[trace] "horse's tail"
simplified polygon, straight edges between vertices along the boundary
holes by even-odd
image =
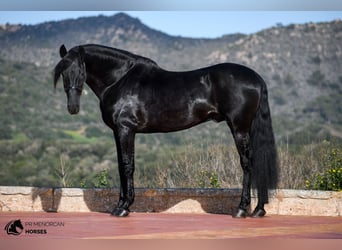
[[[272,123],[268,101],[268,95],[266,85],[262,80],[261,96],[258,109],[252,124],[250,135],[252,151],[252,164],[251,175],[252,187],[257,189],[259,198],[264,203],[268,203],[268,189],[277,189],[279,168],[278,164],[277,153],[272,125]]]

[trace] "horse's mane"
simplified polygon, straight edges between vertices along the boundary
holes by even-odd
[[[71,60],[67,58],[64,58],[60,60],[60,61],[55,67],[53,71],[54,77],[54,86],[56,89],[57,82],[60,77],[61,73],[66,69],[72,64],[72,60]]]
[[[137,55],[127,51],[115,48],[94,44],[87,44],[85,45],[81,45],[85,50],[85,51],[94,56],[96,56],[105,60],[111,60],[114,58],[117,60],[130,60],[136,62],[140,62],[157,66],[157,63],[150,59],[139,55]],[[78,50],[78,46],[73,48],[73,49]]]

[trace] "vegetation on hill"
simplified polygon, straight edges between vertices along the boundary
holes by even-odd
[[[125,49],[152,58],[165,68],[183,70],[226,61],[241,63],[253,68],[265,78],[268,85],[270,104],[281,163],[281,188],[305,188],[307,180],[313,180],[315,174],[325,172],[323,155],[329,155],[328,150],[340,150],[342,146],[342,53],[342,22],[337,22],[272,27],[252,35],[234,34],[215,39],[198,39],[175,37],[151,29],[139,21],[123,14],[110,17],[103,16],[45,23],[31,26],[23,25],[10,25],[0,26],[0,120],[0,185],[15,185],[88,187],[119,186],[115,146],[111,132],[102,122],[97,99],[90,89],[86,88],[81,99],[81,113],[71,117],[66,110],[66,98],[61,84],[54,92],[52,81],[52,68],[59,59],[57,54],[59,45],[64,43],[69,47],[83,43],[99,43]],[[138,186],[155,187],[236,187],[241,185],[241,171],[237,154],[228,128],[225,123],[218,124],[211,122],[182,132],[150,135],[138,135],[136,139],[136,166],[135,180]]]

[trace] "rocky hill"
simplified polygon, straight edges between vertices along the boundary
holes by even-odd
[[[59,59],[58,48],[63,43],[69,48],[79,44],[97,43],[124,49],[151,58],[161,66],[170,70],[187,70],[227,61],[244,64],[254,69],[264,77],[268,85],[271,107],[278,138],[282,136],[291,136],[295,139],[303,132],[310,132],[309,138],[314,140],[317,135],[330,136],[341,138],[342,114],[342,22],[338,20],[327,23],[310,23],[302,25],[277,26],[266,29],[252,35],[236,34],[228,34],[216,39],[197,39],[171,36],[159,31],[151,29],[140,21],[125,14],[121,13],[110,17],[102,16],[72,19],[56,22],[48,22],[35,25],[14,25],[8,24],[0,26],[0,62],[15,71],[19,70],[21,74],[14,74],[11,78],[23,75],[22,79],[36,77],[31,75],[36,71],[40,71],[40,78],[44,84],[49,81],[52,68]],[[6,83],[11,79],[9,71],[2,70],[0,77],[3,91],[2,95],[6,95],[7,88]],[[97,112],[96,100],[87,101],[90,109],[86,111],[88,115]],[[39,106],[35,102],[30,104],[32,112],[38,113]],[[49,86],[45,86],[41,90],[41,95],[49,95]],[[63,104],[63,96],[55,104],[60,108]],[[26,92],[32,92],[31,86],[26,86]],[[57,110],[49,110],[53,113]]]
[[[170,36],[162,32],[150,28],[145,25],[138,19],[133,18],[123,13],[109,17],[105,16],[90,17],[54,22],[49,22],[36,25],[3,25],[0,29],[0,45],[5,47],[5,50],[1,50],[0,55],[8,59],[17,60],[19,55],[20,60],[33,63],[39,66],[52,66],[58,59],[57,54],[59,46],[64,43],[68,48],[79,44],[96,43],[128,50],[132,52],[153,58],[163,66],[174,68],[184,68],[184,64],[194,68],[202,64],[200,63],[195,64],[185,56],[183,52],[189,50],[190,55],[198,52],[202,50],[207,51],[221,46],[225,43],[230,43],[244,36],[240,34],[227,35],[219,39],[196,39]],[[183,57],[177,59],[180,54]],[[201,63],[207,64],[212,62]]]
[[[341,143],[342,133],[342,22],[338,20],[333,22],[271,27],[251,35],[237,34],[228,34],[216,39],[198,39],[171,36],[148,27],[138,20],[123,13],[109,17],[99,16],[44,23],[36,25],[0,25],[0,185],[102,187],[110,176],[110,186],[119,186],[112,134],[102,123],[96,96],[87,87],[81,99],[81,113],[71,117],[66,110],[66,97],[60,86],[54,93],[51,73],[55,64],[59,61],[58,50],[61,43],[70,48],[78,44],[97,43],[127,50],[153,59],[162,67],[171,70],[187,70],[228,61],[243,64],[255,69],[267,82],[273,122],[278,144],[288,143],[295,154],[309,157],[300,157],[294,168],[303,183],[313,167],[307,161],[316,157],[310,143],[325,140]],[[193,180],[206,166],[208,173],[217,173],[213,166],[218,164],[216,156],[225,156],[224,173],[219,175],[220,180],[231,175],[225,171],[240,171],[240,167],[232,168],[233,162],[238,162],[238,157],[225,145],[232,140],[225,123],[208,123],[184,132],[149,135],[137,135],[136,158],[137,169],[135,175],[136,186],[153,187],[168,186],[169,177],[189,175]],[[282,172],[288,174],[292,162],[287,154],[282,163]],[[234,183],[242,175],[237,172],[228,183]],[[304,186],[294,184],[282,187],[291,188]],[[310,147],[297,147],[298,144],[310,144]],[[186,170],[190,167],[194,168],[194,175]],[[299,162],[305,167],[298,171]],[[220,150],[211,155],[213,148]],[[210,143],[215,146],[207,150]],[[204,177],[200,175],[199,184]],[[306,154],[306,148],[312,149]],[[202,161],[208,158],[208,164]]]

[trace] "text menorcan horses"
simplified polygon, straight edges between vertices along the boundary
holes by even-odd
[[[241,201],[234,217],[245,217],[249,215],[248,209],[251,201],[251,188],[256,188],[258,196],[258,204],[250,216],[255,217],[261,217],[265,216],[264,204],[268,202],[268,190],[276,188],[278,180],[278,169],[276,149],[270,114],[266,85],[263,79],[254,71],[244,66],[230,63],[218,64],[213,66],[185,72],[172,72],[162,69],[152,60],[129,52],[99,45],[90,44],[74,47],[68,51],[63,44],[60,48],[61,59],[54,69],[54,86],[62,74],[68,105],[69,114],[78,114],[80,107],[80,98],[85,81],[100,100],[100,106],[103,120],[113,131],[117,149],[117,155],[121,186],[119,202],[111,213],[116,216],[127,216],[134,199],[134,192],[133,175],[135,167],[134,162],[134,139],[136,133],[170,132],[186,129],[206,121],[213,120],[218,122],[225,121],[228,125],[233,135],[240,157],[240,161],[243,171],[243,185]]]

